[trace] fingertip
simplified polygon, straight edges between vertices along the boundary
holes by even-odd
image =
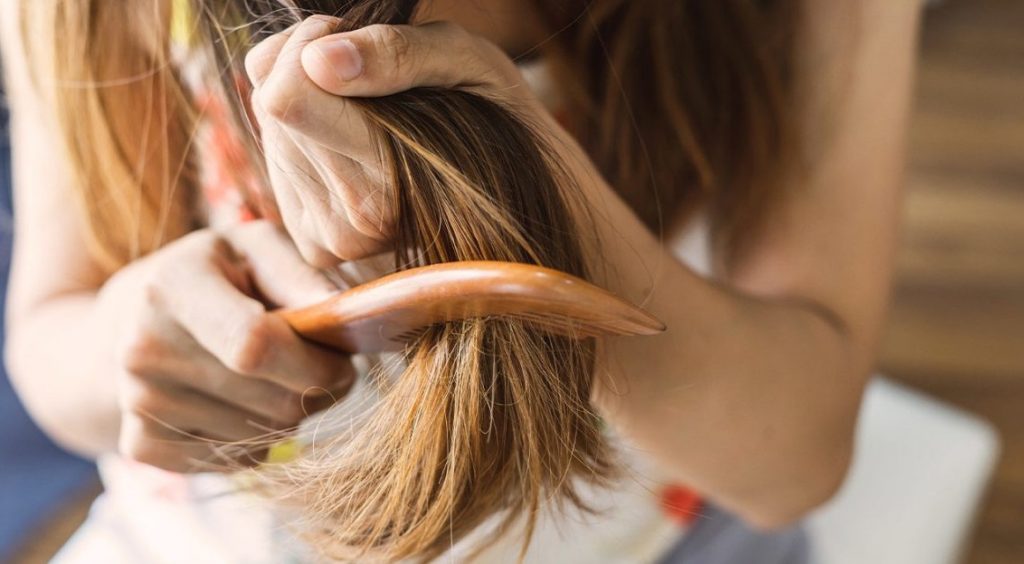
[[[304,69],[312,82],[325,91],[337,95],[346,95],[349,91],[349,85],[363,74],[364,66],[363,58],[355,44],[350,40],[338,35],[333,35],[316,40],[305,46],[301,54],[301,61]]]

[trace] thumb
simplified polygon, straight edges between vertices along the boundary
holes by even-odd
[[[392,25],[372,25],[352,31],[320,37],[305,45],[301,53],[301,64],[310,80],[323,90],[334,95],[349,97],[379,97],[418,87],[452,87],[465,84],[479,85],[510,86],[518,83],[518,71],[497,47],[448,22],[433,22],[418,26]]]

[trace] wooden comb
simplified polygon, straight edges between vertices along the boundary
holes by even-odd
[[[349,289],[311,306],[277,311],[297,333],[310,340],[350,353],[366,353],[399,349],[430,325],[472,318],[498,316],[524,320],[557,334],[579,337],[651,335],[663,331],[666,327],[649,313],[609,292],[577,277],[551,269],[527,264],[491,261],[463,261],[426,266],[401,271]]]

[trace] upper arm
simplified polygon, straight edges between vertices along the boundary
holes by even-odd
[[[17,321],[39,304],[56,295],[97,289],[104,281],[105,275],[90,253],[86,243],[85,228],[73,191],[67,165],[62,159],[62,143],[51,112],[33,84],[21,39],[17,0],[0,0],[0,45],[3,51],[6,94],[10,105],[15,221],[14,251],[8,302],[11,320]]]
[[[797,36],[797,120],[802,137],[802,162],[794,167],[788,196],[776,207],[730,269],[730,284],[756,295],[802,300],[824,310],[839,324],[865,359],[870,357],[884,322],[901,210],[906,128],[912,87],[920,4],[917,0],[879,0],[820,2],[804,1],[805,16]]]

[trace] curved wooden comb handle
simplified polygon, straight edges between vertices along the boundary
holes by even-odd
[[[657,334],[666,327],[650,314],[609,292],[579,278],[551,269],[526,264],[490,261],[465,261],[419,267],[391,274],[340,293],[320,303],[301,308],[276,311],[301,335],[311,340],[351,353],[373,352],[398,349],[421,329],[437,323],[487,316],[508,316],[533,322],[557,333],[578,337]]]

